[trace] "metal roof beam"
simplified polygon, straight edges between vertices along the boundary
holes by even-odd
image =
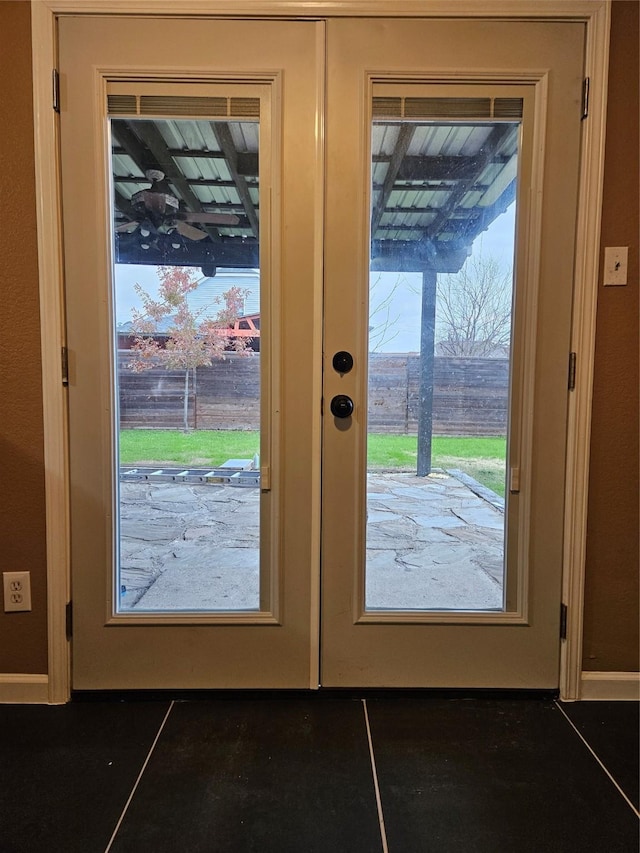
[[[236,184],[230,180],[199,178],[185,178],[191,188],[200,186],[204,187],[227,188],[231,188],[236,189]],[[117,183],[142,184],[148,184],[149,180],[145,177],[122,175],[114,175],[114,181]],[[257,185],[251,185],[251,187],[257,189]],[[206,206],[207,202],[200,202]]]
[[[450,241],[441,245],[429,240],[383,240],[372,240],[370,267],[371,271],[406,272],[422,272],[455,273],[459,271],[468,257],[469,249],[467,245],[459,241]]]
[[[475,156],[434,156],[412,155],[403,158],[396,175],[396,181],[451,181],[468,180],[479,174]],[[500,165],[507,163],[510,158],[502,155],[495,155],[490,162]],[[384,155],[376,155],[372,158],[374,163],[391,162],[392,156]]]
[[[113,147],[112,154],[126,154],[132,159],[141,172],[145,173],[148,169],[159,168],[157,164],[149,151],[142,143],[136,134],[135,134],[126,120],[114,120],[112,123],[114,133],[121,144]],[[148,183],[147,178],[143,179]]]
[[[246,179],[240,172],[238,164],[239,155],[234,143],[228,123],[219,121],[209,123],[217,139],[226,161],[227,167],[235,184],[241,202],[255,237],[259,237],[259,221],[257,212],[250,195]]]
[[[116,262],[127,264],[138,264],[188,266],[201,267],[205,265],[251,269],[259,268],[259,243],[254,237],[221,237],[219,241],[214,243],[207,240],[197,241],[185,240],[179,249],[173,249],[171,235],[158,235],[151,243],[148,249],[143,250],[135,234],[120,233],[116,235]]]
[[[437,214],[440,209],[440,207],[428,205],[422,206],[415,205],[417,206],[407,206],[389,207],[382,213],[397,214],[415,214],[419,215],[428,214]],[[390,227],[395,227],[393,226],[387,226],[380,224],[379,228]]]
[[[169,236],[160,235],[147,250],[142,250],[136,237],[125,233],[116,235],[116,258],[119,263],[159,265],[163,264],[199,266],[206,264],[214,264],[220,267],[230,267],[250,269],[259,267],[259,244],[255,238],[224,238],[214,244],[204,241],[185,241],[180,250],[173,250]],[[375,240],[371,248],[371,271],[410,272],[458,272],[468,257],[468,248],[457,241],[439,246],[427,241]]]
[[[504,213],[516,198],[517,180],[514,179],[496,201],[494,204],[483,208],[480,207],[472,208],[467,223],[468,223],[461,237],[466,242],[473,242],[479,234],[486,230],[493,222],[496,218]]]
[[[428,180],[424,179],[423,181],[411,183],[397,183],[392,189],[402,192],[411,191],[435,193],[439,192],[450,193],[452,189],[451,185]],[[375,191],[381,191],[383,188],[383,184],[372,182],[372,189]],[[489,188],[489,184],[476,184],[478,190],[485,190]]]
[[[204,212],[203,206],[191,189],[187,181],[175,163],[161,134],[153,122],[138,122],[136,126],[136,133],[151,153],[156,162],[155,168],[159,168],[181,196],[188,210],[195,213]],[[199,228],[207,233],[216,242],[219,238],[219,232],[215,227],[204,224],[199,224]],[[118,133],[119,138],[125,144],[120,133]]]
[[[386,207],[403,160],[406,155],[417,125],[409,124],[401,124],[397,141],[389,161],[389,165],[380,196],[372,213],[371,226],[371,235],[375,235]]]
[[[258,178],[259,174],[259,157],[257,153],[245,152],[239,152],[234,148],[236,155],[236,169],[239,175],[246,177]],[[169,151],[172,157],[177,158],[181,157],[183,158],[228,160],[224,151],[208,151],[175,149],[171,148]],[[215,122],[216,126],[222,124],[222,122]]]
[[[498,124],[493,129],[477,155],[469,159],[475,166],[475,176],[459,180],[458,186],[451,190],[450,196],[439,212],[436,218],[425,231],[425,236],[434,240],[446,227],[453,214],[466,194],[475,188],[475,182],[495,156],[496,151],[506,136],[512,133],[512,124]]]
[[[237,185],[234,181],[230,181],[218,179],[199,178],[193,179],[191,177],[188,181],[191,187],[197,187],[232,188],[237,189]],[[249,189],[259,190],[258,184],[251,183],[253,184],[247,185]]]
[[[258,178],[259,174],[259,157],[258,153],[248,152],[237,152],[237,167],[238,173],[246,177]],[[225,160],[226,158],[223,151],[216,151],[194,150],[186,148],[166,148],[172,158],[187,158],[213,160]],[[114,144],[112,148],[113,154],[118,155],[128,154],[129,152],[122,146]]]

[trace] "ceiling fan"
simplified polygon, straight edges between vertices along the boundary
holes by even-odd
[[[239,223],[239,217],[232,214],[226,214],[199,212],[188,212],[180,210],[180,201],[172,192],[164,172],[157,169],[150,169],[145,172],[146,178],[151,182],[151,186],[133,194],[130,201],[135,215],[130,221],[117,226],[114,230],[118,233],[132,233],[138,230],[142,239],[147,239],[153,235],[177,233],[187,239],[197,241],[207,238],[210,234],[190,223],[231,226]]]

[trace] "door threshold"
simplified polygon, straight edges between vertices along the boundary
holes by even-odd
[[[559,689],[458,688],[349,688],[321,687],[316,690],[284,688],[208,689],[179,689],[77,690],[71,692],[71,702],[165,701],[260,700],[288,699],[341,700],[351,701],[392,699],[475,700],[553,700],[559,697]]]

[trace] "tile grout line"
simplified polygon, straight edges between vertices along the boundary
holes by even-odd
[[[593,756],[622,796],[636,816],[640,819],[640,813],[623,790],[614,777],[571,719],[564,710],[557,700],[554,700],[555,704],[562,714]]]
[[[114,842],[117,834],[126,815],[129,806],[133,798],[162,732],[175,703],[173,699],[162,721],[144,762],[127,800],[104,853],[109,853]]]
[[[376,802],[380,829],[383,853],[388,853],[388,847],[381,800],[376,767],[372,739],[367,707],[366,700],[362,699],[363,708],[368,741],[370,758],[372,770]]]

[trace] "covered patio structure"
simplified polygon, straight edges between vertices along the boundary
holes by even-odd
[[[371,244],[370,271],[421,273],[420,393],[417,476],[426,476],[431,470],[431,460],[436,290],[438,273],[457,273],[466,261],[473,242],[516,199],[519,124],[522,114],[521,98],[392,98],[376,97],[373,102]],[[229,102],[227,118],[208,120],[139,120],[145,97],[109,97],[109,108],[112,115],[112,139],[116,261],[125,264],[187,265],[200,268],[205,276],[215,275],[217,267],[248,269],[259,268],[259,142],[256,119],[237,120]],[[162,192],[177,200],[180,222],[161,216],[150,222],[139,193],[145,189],[147,200]]]

